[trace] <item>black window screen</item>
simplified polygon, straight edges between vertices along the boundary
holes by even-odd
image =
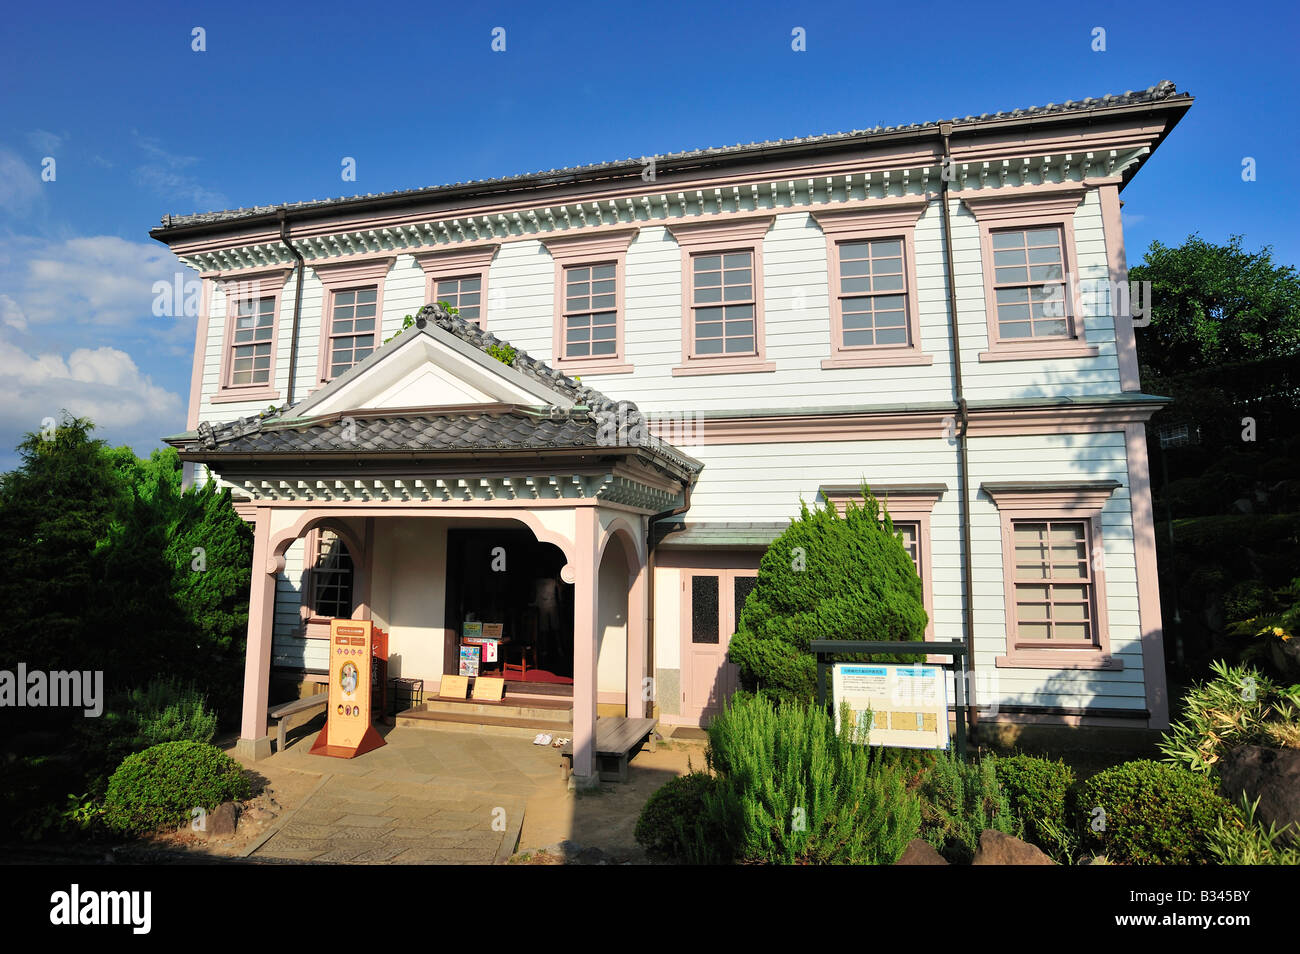
[[[719,577],[696,575],[691,578],[692,611],[692,643],[715,644],[719,642]]]
[[[735,628],[739,628],[743,609],[746,599],[756,586],[757,578],[751,577],[735,576],[734,581],[734,612]]]

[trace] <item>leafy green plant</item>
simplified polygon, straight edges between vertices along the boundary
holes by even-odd
[[[1221,660],[1211,664],[1215,677],[1190,689],[1185,696],[1183,718],[1172,725],[1159,746],[1167,761],[1207,775],[1215,771],[1215,766],[1227,750],[1238,745],[1259,743],[1272,744],[1286,737],[1285,728],[1300,722],[1300,702],[1294,689],[1284,691],[1257,670],[1249,667],[1232,667]]]
[[[1209,834],[1209,849],[1218,865],[1300,865],[1300,833],[1292,823],[1280,829],[1271,823],[1267,828],[1255,817],[1259,799],[1252,802],[1243,794],[1241,807],[1234,814],[1220,818]]]
[[[713,790],[715,783],[713,776],[705,772],[693,771],[688,774],[672,779],[652,794],[641,811],[634,832],[635,840],[649,852],[671,858],[684,858],[691,855],[692,845],[715,843],[719,833],[709,830],[704,812],[706,796]]]
[[[941,754],[920,786],[922,802],[922,837],[951,863],[968,863],[973,860],[981,832],[988,829],[1018,836],[1024,831],[999,783],[993,758],[969,763],[946,753]]]
[[[1198,864],[1211,862],[1210,833],[1233,812],[1229,803],[1216,793],[1213,781],[1207,776],[1180,766],[1139,759],[1104,770],[1081,784],[1077,803],[1083,823],[1084,847],[1104,853],[1112,862],[1127,864]]]
[[[1025,754],[992,759],[998,782],[1012,810],[1021,821],[1027,839],[1061,861],[1074,847],[1066,820],[1067,800],[1075,781],[1073,770],[1061,760],[1054,761]]]
[[[403,322],[398,332],[388,338],[383,340],[382,344],[386,344],[416,323],[416,317],[410,314],[406,314],[403,319]],[[454,315],[459,315],[459,309],[443,301],[437,301],[437,306],[449,314]]]
[[[489,345],[484,349],[488,354],[507,365],[512,365],[517,355],[517,350],[513,347],[507,344],[502,343],[497,345]]]
[[[864,486],[861,505],[850,502],[842,517],[833,505],[811,510],[803,503],[800,515],[769,547],[761,559],[756,584],[745,603],[738,629],[730,643],[728,658],[739,666],[741,686],[776,700],[811,702],[814,698],[816,666],[809,641],[829,637],[845,640],[923,640],[928,619],[922,604],[921,585],[914,566],[888,516]],[[919,654],[914,657],[880,656],[892,662],[924,660]],[[877,658],[858,653],[857,662]]]
[[[688,846],[688,860],[699,862],[734,861],[786,864],[890,864],[896,861],[921,824],[919,799],[907,789],[901,772],[863,744],[849,718],[841,718],[842,730],[837,733],[834,718],[822,708],[787,702],[775,705],[760,695],[733,701],[709,726],[708,764],[717,778],[712,790],[704,793],[704,825],[721,834],[712,846],[697,839]]]
[[[190,820],[194,809],[212,810],[224,801],[245,799],[249,792],[249,785],[239,764],[212,745],[193,741],[176,741],[163,743],[127,757],[110,778],[105,799],[105,822],[114,831],[125,833],[142,833],[180,825]]]

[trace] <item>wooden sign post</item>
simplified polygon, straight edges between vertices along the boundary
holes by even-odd
[[[327,722],[310,751],[315,754],[344,758],[351,758],[386,744],[371,723],[371,679],[373,624],[368,620],[332,619],[330,626],[330,674]]]

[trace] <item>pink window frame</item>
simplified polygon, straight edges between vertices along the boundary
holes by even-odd
[[[1074,484],[1046,483],[1035,487],[1028,484],[983,484],[981,488],[993,501],[999,512],[1002,549],[1003,585],[1005,601],[1005,654],[994,659],[997,668],[1033,668],[1120,671],[1124,662],[1111,654],[1105,564],[1104,558],[1098,563],[1096,555],[1104,552],[1101,514],[1106,501],[1118,484],[1112,480]],[[1017,634],[1014,525],[1019,522],[1081,522],[1087,526],[1088,556],[1093,579],[1092,606],[1095,623],[1094,645],[1090,647],[1063,646],[1059,648],[1026,647],[1018,644]]]
[[[774,215],[743,217],[720,223],[692,223],[667,226],[681,249],[682,363],[670,372],[675,376],[705,374],[773,372],[777,365],[766,359],[763,245],[765,236],[775,219]],[[732,356],[695,356],[694,351],[694,258],[703,255],[724,254],[736,252],[752,252],[755,307],[755,354]]]
[[[625,274],[628,249],[639,232],[639,227],[630,229],[595,230],[588,234],[560,235],[541,239],[554,260],[552,367],[570,374],[615,374],[632,373],[635,367],[627,361],[625,336],[626,292]],[[569,358],[564,356],[564,327],[565,269],[600,265],[612,263],[615,267],[615,309],[616,315],[615,354]]]
[[[839,368],[932,365],[933,356],[922,351],[918,308],[915,260],[915,228],[929,201],[923,197],[916,197],[875,207],[840,211],[816,212],[812,215],[826,237],[829,278],[828,294],[831,325],[831,355],[820,363],[823,369]],[[902,246],[906,324],[909,342],[903,345],[844,346],[842,296],[840,290],[840,247],[847,242],[883,240],[898,239]]]
[[[223,293],[226,312],[218,391],[209,399],[211,403],[229,403],[245,401],[272,401],[280,398],[280,391],[276,386],[280,307],[282,302],[282,294],[290,269],[279,269],[246,274],[232,274],[214,279]],[[234,336],[239,303],[269,297],[274,298],[270,358],[270,375],[267,383],[232,385]]]
[[[425,275],[425,303],[432,304],[436,302],[436,287],[438,282],[455,279],[480,278],[481,293],[479,328],[486,330],[488,318],[488,285],[490,265],[501,243],[484,244],[419,253],[414,256]]]
[[[980,361],[1022,360],[1096,357],[1099,353],[1098,347],[1087,345],[1085,317],[1079,305],[1078,259],[1073,225],[1075,214],[1086,192],[1083,187],[1066,187],[1035,197],[1026,197],[1022,191],[1009,196],[987,196],[975,195],[963,196],[963,200],[977,221],[979,229],[988,348],[977,355]],[[993,233],[1008,230],[1029,230],[1056,227],[1062,231],[1066,315],[1073,331],[1067,336],[1001,340],[996,305]]]
[[[340,292],[374,286],[377,290],[376,301],[375,351],[381,347],[384,335],[383,308],[386,276],[396,257],[386,257],[379,259],[369,259],[361,262],[325,263],[313,265],[313,269],[324,288],[321,304],[320,334],[317,373],[317,384],[323,384],[330,380],[329,368],[332,316],[335,296]]]
[[[935,627],[933,603],[934,585],[932,558],[931,518],[934,507],[948,488],[946,484],[873,484],[869,487],[895,523],[913,523],[918,525],[917,547],[920,565],[917,570],[922,583],[923,607],[927,614],[928,622],[925,634],[927,640],[935,639]],[[841,514],[848,502],[862,502],[860,486],[846,486],[821,487],[823,499],[834,503]],[[934,656],[931,661],[944,661],[948,657]]]

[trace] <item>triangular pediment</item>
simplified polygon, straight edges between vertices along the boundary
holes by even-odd
[[[323,386],[291,410],[294,417],[318,416],[355,410],[368,410],[453,407],[462,408],[474,404],[572,407],[573,400],[431,323],[422,328],[411,327],[341,377]]]

